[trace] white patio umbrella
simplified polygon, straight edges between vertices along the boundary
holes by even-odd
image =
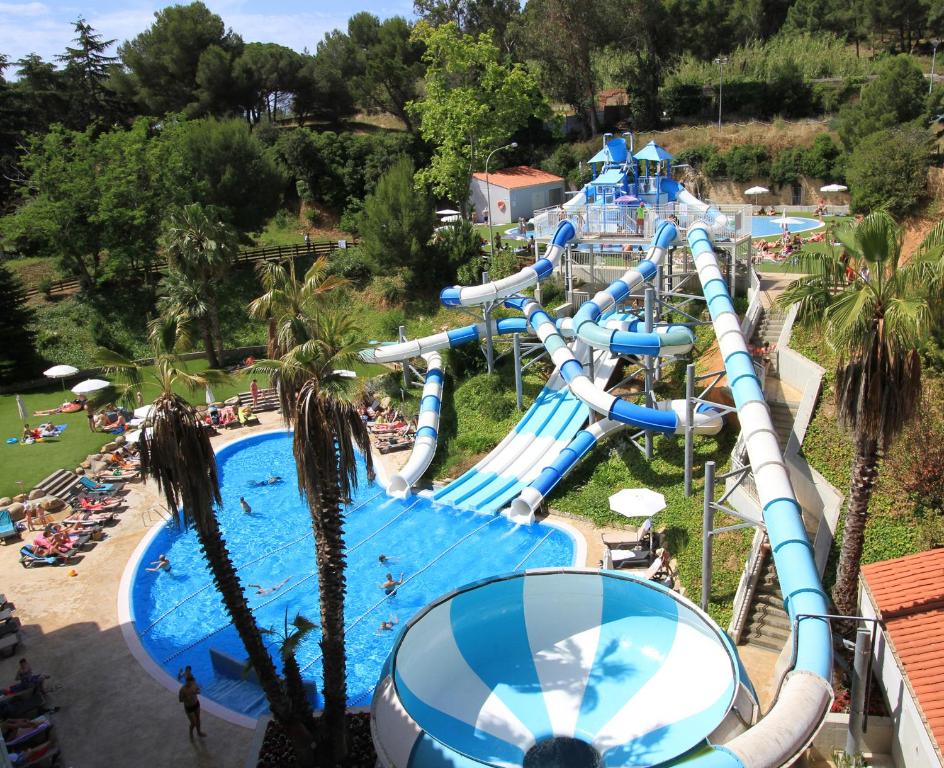
[[[23,399],[18,393],[15,397],[16,403],[20,420],[24,422],[24,423],[28,421],[29,415]]]
[[[454,209],[450,209],[446,208],[446,209],[437,210],[436,213],[439,216],[450,216],[459,215],[462,213],[459,211]]]
[[[128,444],[136,444],[140,439],[142,434],[146,430],[138,429],[126,433],[125,438],[125,442]],[[152,433],[152,428],[148,427],[145,434],[150,437]]]
[[[75,385],[71,390],[73,392],[77,394],[83,394],[101,390],[111,386],[111,383],[105,380],[99,379],[87,379]]]
[[[136,408],[133,412],[134,418],[146,419],[151,413],[154,407],[153,403]]]
[[[666,504],[664,495],[646,488],[626,488],[609,497],[610,510],[629,518],[649,518],[665,508]]]
[[[352,379],[357,377],[356,371],[345,369],[337,369],[333,372],[341,378]]]
[[[44,376],[50,378],[58,378],[63,379],[63,390],[65,387],[65,383],[64,379],[78,373],[78,369],[69,365],[56,365],[44,371]]]
[[[824,193],[833,193],[847,191],[849,187],[837,183],[833,183],[824,186],[820,188],[820,191]]]
[[[757,196],[763,194],[767,194],[770,190],[764,187],[760,186],[753,186],[744,191],[744,195],[753,196],[754,198],[754,205],[758,204],[757,203]]]

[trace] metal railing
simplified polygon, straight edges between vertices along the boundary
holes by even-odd
[[[567,218],[575,224],[579,236],[602,236],[651,238],[658,222],[673,217],[683,234],[693,222],[705,220],[706,213],[678,203],[647,207],[641,229],[637,224],[635,206],[590,203],[564,211],[559,205],[535,211],[533,218],[535,238],[551,237],[562,218]],[[750,235],[751,206],[746,205],[720,205],[711,207],[708,216],[714,220],[719,214],[724,214],[724,224],[713,234],[716,241],[730,240]]]

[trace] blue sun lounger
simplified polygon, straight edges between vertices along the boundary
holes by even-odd
[[[91,492],[111,492],[119,488],[124,484],[120,483],[113,483],[109,484],[105,483],[96,483],[85,475],[79,477],[80,484],[87,490]]]
[[[28,545],[24,545],[20,550],[20,563],[25,569],[37,565],[58,565],[62,562],[61,558],[55,555],[43,556],[37,555],[34,551],[32,547]]]
[[[7,539],[12,537],[19,536],[19,532],[11,518],[9,511],[5,510],[0,511],[0,539],[4,545],[7,543]]]

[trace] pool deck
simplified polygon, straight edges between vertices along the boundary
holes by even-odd
[[[253,740],[253,730],[229,723],[204,711],[203,725],[208,737],[189,741],[185,716],[175,694],[148,674],[130,651],[123,636],[118,611],[119,582],[133,551],[158,519],[145,520],[145,511],[162,501],[151,483],[129,483],[128,505],[118,524],[107,529],[108,538],[94,546],[74,565],[77,576],[69,577],[70,567],[23,569],[18,563],[18,544],[0,547],[0,589],[15,605],[23,626],[21,632],[23,642],[14,657],[0,660],[0,682],[13,683],[19,657],[28,657],[35,672],[51,675],[49,686],[62,686],[49,695],[52,703],[62,708],[53,717],[65,765],[77,768],[101,766],[168,765],[202,768],[243,768]],[[602,557],[601,529],[586,521],[560,518],[562,522],[581,533],[587,541],[586,565],[597,568]],[[224,433],[212,439],[215,448],[231,440],[280,427],[278,415],[264,412],[259,427]],[[389,476],[405,462],[410,452],[376,456],[381,476]],[[749,670],[756,683],[761,670]]]

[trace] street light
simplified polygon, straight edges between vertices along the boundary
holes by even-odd
[[[722,124],[722,104],[723,82],[723,66],[730,60],[725,55],[714,59],[714,63],[719,65],[719,93],[718,116],[718,129],[721,130]]]
[[[493,219],[490,201],[490,191],[489,172],[488,168],[490,160],[494,154],[505,149],[511,148],[513,149],[518,147],[518,142],[512,142],[501,147],[494,149],[488,154],[485,165],[487,204],[489,232],[490,254],[490,261],[494,256],[494,241],[492,235],[492,219]]]
[[[485,168],[487,203],[489,235],[489,241],[490,265],[494,257],[494,242],[492,228],[493,219],[490,200],[490,184],[488,167],[490,160],[495,153],[508,148],[517,148],[517,142],[513,142],[492,150],[486,158]],[[488,302],[483,305],[483,311],[486,333],[486,352],[487,370],[490,375],[493,371],[494,359],[494,350],[490,319],[492,303]]]
[[[931,42],[933,50],[932,55],[932,60],[929,84],[929,96],[931,93],[933,88],[935,68],[936,52],[941,42],[939,39],[933,39]]]

